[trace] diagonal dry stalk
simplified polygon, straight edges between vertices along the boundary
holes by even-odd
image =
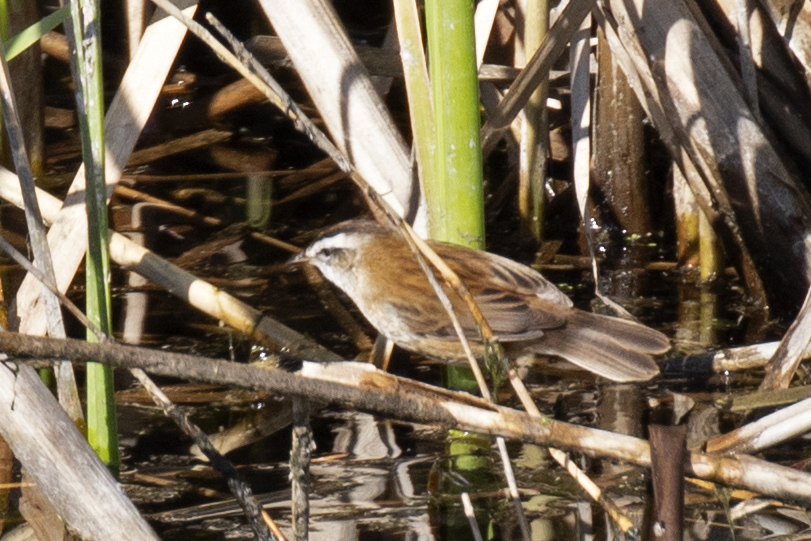
[[[182,299],[197,309],[243,333],[252,340],[272,348],[285,347],[303,358],[316,359],[326,362],[340,360],[339,356],[321,346],[309,338],[298,333],[267,316],[233,296],[171,263],[119,233],[110,230],[109,246],[112,260],[123,267],[137,273],[162,287],[170,293]],[[16,175],[0,166],[0,197],[21,208],[23,204]],[[62,202],[38,187],[36,193],[46,223],[51,223],[57,216]]]
[[[481,129],[482,153],[487,156],[494,148],[501,133],[508,129],[512,121],[524,107],[527,101],[542,80],[547,77],[554,61],[558,59],[568,45],[572,37],[595,4],[597,0],[571,0],[564,9],[540,46],[512,84],[508,92],[495,111],[490,114],[488,121]]]

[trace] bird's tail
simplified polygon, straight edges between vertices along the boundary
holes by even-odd
[[[546,332],[544,337],[532,346],[532,351],[541,354],[559,356],[579,366],[599,375],[618,382],[639,381],[647,381],[659,373],[659,369],[652,355],[663,353],[670,349],[670,343],[665,335],[641,324],[626,320],[579,311],[573,311],[567,318],[567,323],[565,327]]]

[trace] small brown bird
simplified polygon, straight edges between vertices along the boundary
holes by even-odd
[[[538,354],[559,356],[598,375],[620,382],[649,380],[660,372],[652,356],[671,349],[666,335],[638,323],[578,310],[565,294],[535,270],[501,256],[445,243],[428,242],[468,287],[493,331],[509,355]],[[375,328],[396,344],[409,351],[456,364],[467,361],[450,319],[401,234],[371,221],[356,220],[341,223],[325,231],[308,247],[300,258],[316,266],[326,278],[346,293]],[[473,320],[463,302],[455,292],[444,286],[475,355],[482,360],[484,351]]]

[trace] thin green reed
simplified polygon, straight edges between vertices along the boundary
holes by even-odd
[[[71,3],[71,24],[67,24],[75,56],[71,64],[76,91],[78,116],[81,131],[83,159],[87,183],[86,198],[89,237],[86,264],[87,317],[109,336],[112,330],[110,310],[110,266],[107,246],[108,236],[105,172],[104,113],[99,6],[95,0],[78,0]],[[87,363],[88,441],[105,463],[115,469],[119,464],[117,430],[112,370],[100,364]],[[94,341],[95,337],[88,331],[87,341]]]
[[[9,32],[5,30],[0,33],[4,41],[3,45],[6,53],[6,60],[10,61],[29,47],[38,41],[46,34],[64,22],[64,21],[70,14],[70,5],[65,5],[56,11],[29,26],[14,36],[8,37]],[[7,29],[8,18],[4,8],[0,16],[0,24],[2,24],[4,29]],[[0,1],[0,6],[4,6],[5,2]]]

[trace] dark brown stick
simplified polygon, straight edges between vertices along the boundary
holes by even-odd
[[[673,426],[651,425],[649,429],[650,435],[652,466],[652,480],[656,513],[656,520],[653,526],[654,530],[654,538],[658,541],[681,541],[684,503],[684,467],[686,426]]]

